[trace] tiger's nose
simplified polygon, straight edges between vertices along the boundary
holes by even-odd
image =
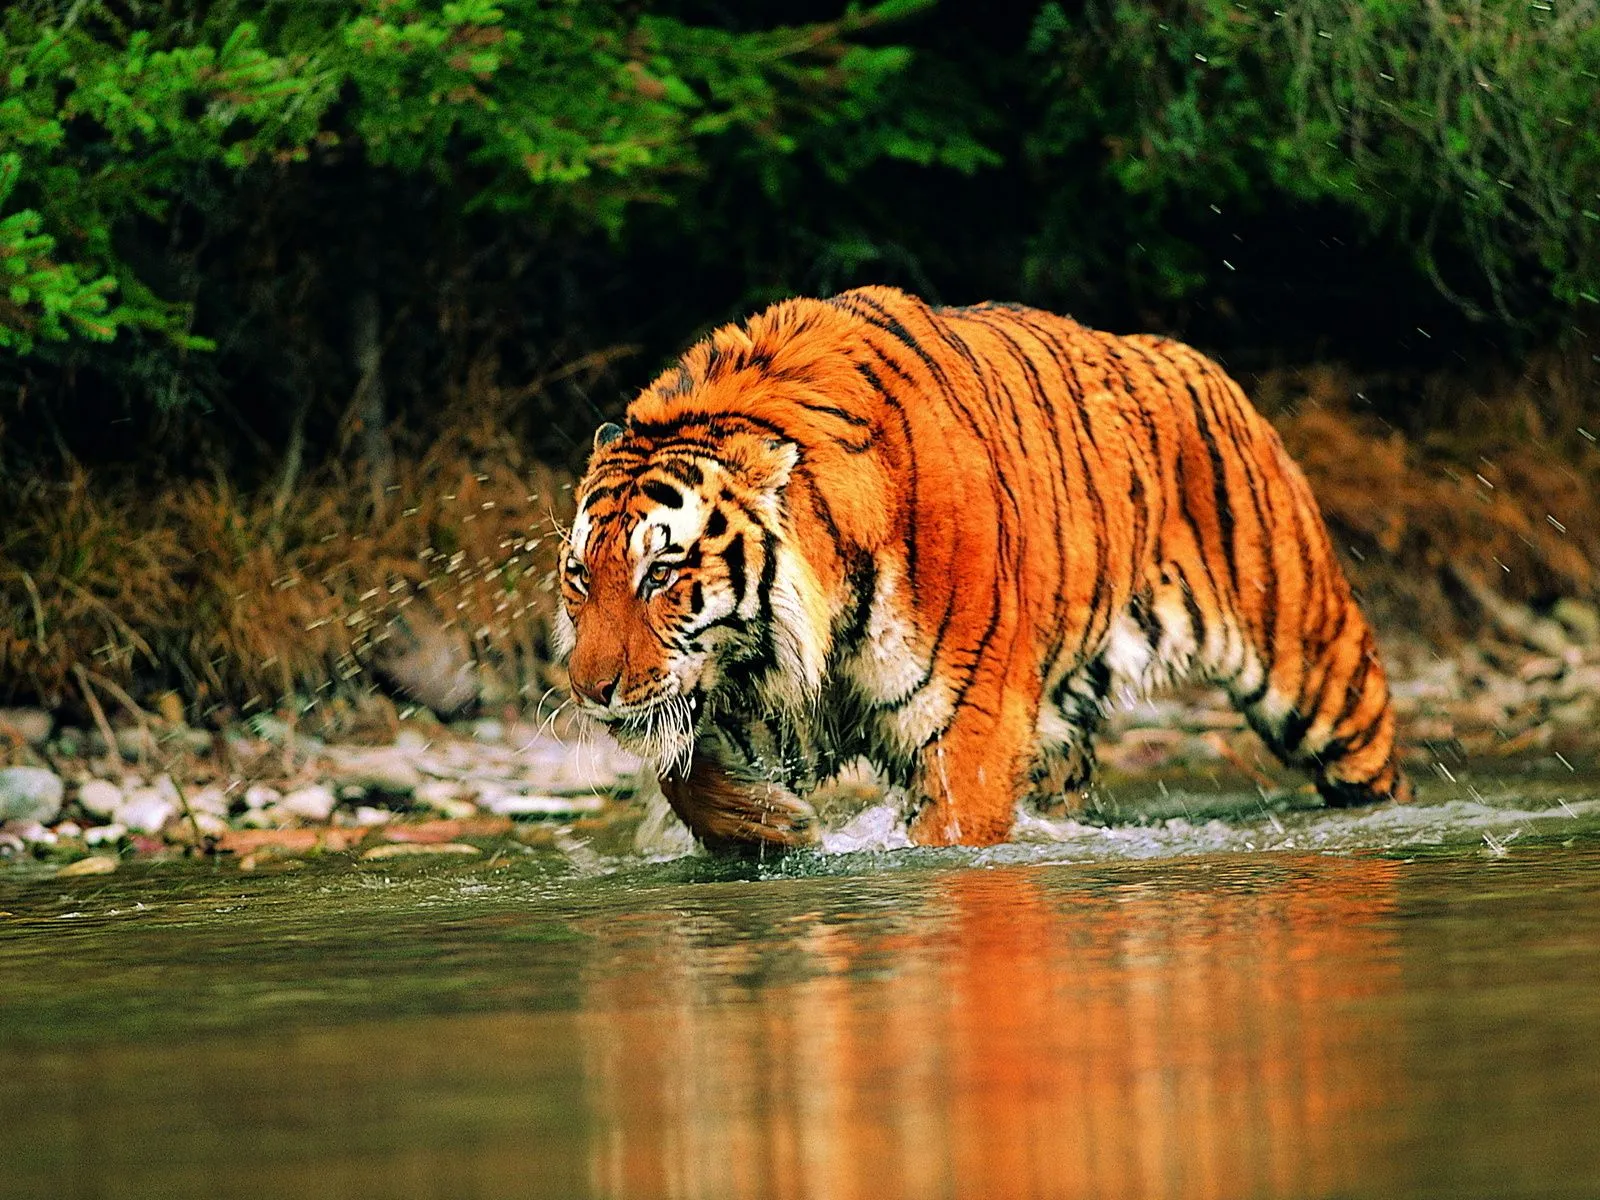
[[[621,673],[614,670],[603,676],[599,675],[592,678],[585,678],[574,672],[569,675],[572,689],[582,697],[601,706],[608,706],[614,696]]]

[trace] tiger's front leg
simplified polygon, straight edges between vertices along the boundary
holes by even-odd
[[[661,777],[661,788],[673,811],[708,849],[719,852],[756,850],[765,847],[790,849],[818,842],[817,816],[809,803],[780,785],[759,779],[744,779],[702,748],[696,748],[687,775]]]
[[[911,819],[910,838],[919,845],[990,845],[1006,840],[1012,828],[1015,804],[1020,792],[1029,754],[1029,722],[1025,704],[1018,698],[1008,696],[998,717],[976,708],[959,709],[945,732],[922,749],[913,787],[922,804]]]

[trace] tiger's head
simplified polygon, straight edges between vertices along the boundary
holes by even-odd
[[[708,422],[677,426],[664,433],[605,424],[596,434],[592,458],[576,493],[576,514],[560,564],[561,604],[555,624],[557,653],[566,659],[572,693],[582,711],[607,726],[620,743],[664,771],[687,770],[697,730],[719,703],[737,695],[770,705],[801,704],[815,694],[821,678],[826,619],[819,616],[815,578],[792,544],[785,494],[800,454],[798,446],[760,431]]]

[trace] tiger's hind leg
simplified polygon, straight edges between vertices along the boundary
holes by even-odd
[[[1035,749],[1022,802],[1040,815],[1057,816],[1082,811],[1097,769],[1094,740],[1104,721],[1105,706],[1112,683],[1112,674],[1103,656],[1058,682],[1043,702],[1036,723]]]
[[[1081,813],[1085,807],[1088,790],[1096,774],[1096,762],[1092,744],[1086,736],[1079,739],[1042,746],[1036,749],[1029,771],[1027,788],[1022,797],[1023,804],[1039,815],[1056,817]]]
[[[1262,670],[1260,683],[1242,695],[1235,690],[1235,701],[1258,734],[1284,762],[1309,770],[1326,804],[1344,807],[1391,801],[1406,803],[1412,798],[1411,785],[1399,766],[1395,716],[1386,680],[1369,627],[1353,606],[1342,623],[1339,635],[1320,645],[1309,642],[1302,647],[1300,661],[1274,672]],[[1288,685],[1283,677],[1294,678],[1296,685]]]

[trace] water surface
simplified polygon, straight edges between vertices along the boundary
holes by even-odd
[[[555,850],[446,863],[320,861],[299,871],[254,876],[213,865],[134,866],[105,878],[0,880],[0,1195],[66,1197],[363,1196],[742,1197],[1452,1197],[1600,1195],[1600,811],[1592,790],[1501,786],[1369,814],[1256,810],[1240,797],[1234,815],[1023,831],[1041,840],[984,851],[862,851],[751,865]]]

